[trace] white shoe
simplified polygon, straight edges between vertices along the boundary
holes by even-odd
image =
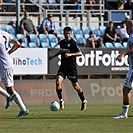
[[[81,111],[87,110],[86,109],[88,101],[86,100],[84,100],[81,105]]]
[[[60,109],[63,110],[64,109],[64,105],[65,103],[63,99],[61,99],[60,102]]]
[[[129,117],[121,113],[117,116],[116,116],[112,118],[119,119],[123,118],[127,118]]]

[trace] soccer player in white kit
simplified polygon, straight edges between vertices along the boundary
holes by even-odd
[[[20,118],[21,118],[29,113],[29,110],[27,109],[20,96],[16,91],[14,88],[13,70],[13,65],[12,61],[10,57],[11,52],[12,53],[20,47],[22,45],[19,42],[14,39],[13,38],[10,34],[4,31],[0,30],[0,77],[2,82],[6,89],[6,91],[2,88],[0,86],[0,94],[1,94],[6,97],[7,103],[5,107],[7,109],[10,105],[11,107],[11,101],[14,100],[19,107],[20,109],[20,111],[17,117]],[[10,43],[14,44],[12,48],[8,51],[7,51],[9,43]]]
[[[123,100],[122,111],[119,115],[114,117],[114,118],[118,119],[121,118],[128,118],[128,112],[131,99],[130,94],[130,93],[133,88],[133,31],[130,35],[129,39],[128,40],[128,45],[127,48],[129,49],[123,52],[119,55],[118,56],[116,59],[116,60],[121,61],[122,57],[125,57],[123,56],[128,55],[129,69],[129,70],[126,75],[126,78],[124,83],[123,92]]]

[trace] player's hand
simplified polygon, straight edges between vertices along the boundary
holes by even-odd
[[[71,54],[70,53],[66,53],[65,56],[67,58],[71,56]]]
[[[52,60],[54,57],[55,56],[49,56],[49,60]]]
[[[124,54],[121,54],[117,56],[116,60],[118,60],[120,62],[122,58],[123,56],[124,58]]]

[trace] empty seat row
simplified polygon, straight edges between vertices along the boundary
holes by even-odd
[[[122,43],[122,44],[118,42],[112,42],[114,43],[108,42],[107,42],[101,46],[103,47],[101,48],[127,48],[127,42]]]
[[[23,41],[22,42],[22,47],[26,48],[30,47],[28,48],[37,48],[41,47],[46,48],[56,48],[54,47],[58,44],[58,40],[56,36],[52,34],[49,34],[48,37],[44,34],[39,34],[39,36],[37,36],[34,34],[30,34],[26,37],[22,34],[16,34],[16,36],[12,34],[11,34],[15,39]],[[13,46],[12,45],[11,43],[9,47]]]

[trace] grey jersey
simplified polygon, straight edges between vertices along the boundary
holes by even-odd
[[[14,38],[8,33],[4,31],[0,30],[0,68],[3,69],[8,68],[13,66],[12,61],[9,54],[8,53],[7,49],[8,47],[9,42]]]

